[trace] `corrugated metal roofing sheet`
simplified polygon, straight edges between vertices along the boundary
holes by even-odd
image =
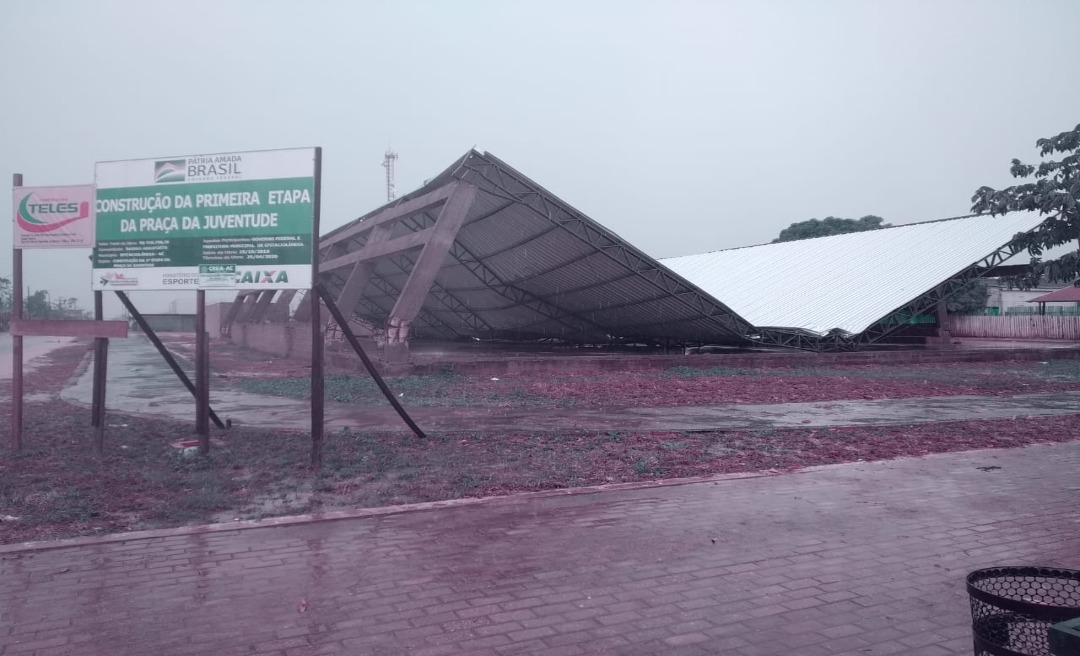
[[[521,339],[556,338],[577,342],[665,340],[692,342],[741,342],[752,327],[729,309],[603,226],[585,216],[494,156],[471,151],[425,186],[322,237],[324,259],[328,258],[334,236],[384,211],[459,181],[475,186],[477,194],[412,328],[412,335],[444,338],[457,336],[496,337]],[[355,313],[375,325],[384,325],[417,255],[413,252],[381,259]],[[435,206],[425,214],[400,222],[394,230],[418,230],[432,224],[439,208]],[[364,239],[350,239],[335,246],[335,258],[363,247]],[[343,286],[347,269],[326,274],[329,288],[336,292]]]
[[[804,330],[820,335],[836,330],[849,334],[861,333],[880,320],[1008,244],[1017,233],[1030,231],[1044,219],[1035,213],[1016,213],[1002,216],[976,216],[900,226],[878,230],[662,259],[661,263],[720,301],[756,327]]]

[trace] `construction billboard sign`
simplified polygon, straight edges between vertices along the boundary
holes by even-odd
[[[316,148],[305,148],[108,162],[96,164],[96,244],[93,256],[93,286],[94,290],[308,289],[312,286],[313,229],[316,194]]]

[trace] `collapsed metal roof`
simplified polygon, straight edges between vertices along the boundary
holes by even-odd
[[[409,233],[434,232],[442,203],[468,185],[469,198],[464,217],[415,319],[411,320],[411,336],[449,339],[464,337],[519,339],[555,339],[581,343],[603,343],[615,341],[742,342],[751,330],[749,323],[720,302],[490,154],[471,151],[423,187],[323,236],[319,244],[324,280],[335,296],[340,297],[355,263],[370,262],[372,269],[353,310],[358,317],[376,326],[385,326],[421,255],[419,234],[413,244]],[[362,254],[377,225],[389,225],[384,239],[415,247],[397,253],[373,243],[367,252],[379,254],[378,260]]]
[[[1033,230],[1044,218],[1033,212],[998,216],[980,215],[893,227],[877,230],[661,259],[661,263],[724,303],[761,331],[781,331],[813,338],[833,335],[847,340],[862,333],[947,282],[955,288],[971,277],[977,277],[1017,252],[1010,244],[1016,234]]]
[[[655,260],[575,209],[489,153],[469,152],[423,187],[320,237],[320,276],[341,307],[372,326],[386,328],[387,348],[411,337],[566,341],[573,343],[753,343],[818,350],[857,348],[879,341],[902,327],[907,318],[933,312],[937,303],[1017,253],[1013,238],[1038,226],[1043,218],[1034,213],[965,217],[827,237]]]

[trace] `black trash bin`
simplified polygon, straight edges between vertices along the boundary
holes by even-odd
[[[1049,631],[1053,624],[1080,617],[1080,571],[1073,570],[1031,567],[999,567],[976,570],[967,576],[967,588],[971,605],[975,656],[1057,656],[1050,650]]]

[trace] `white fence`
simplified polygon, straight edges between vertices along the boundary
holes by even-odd
[[[955,337],[984,338],[1048,339],[1080,340],[1080,316],[1030,315],[1006,315],[1002,316],[949,316],[949,326],[951,335]]]

